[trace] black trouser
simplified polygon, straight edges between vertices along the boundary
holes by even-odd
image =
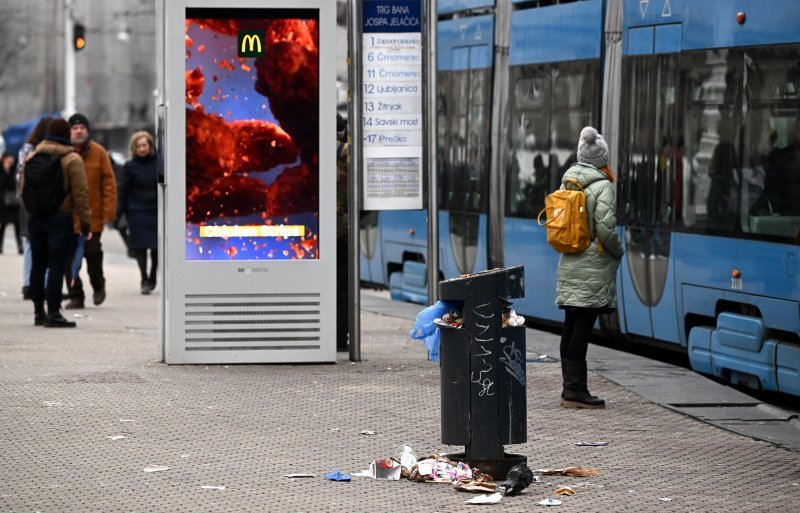
[[[560,354],[561,360],[580,361],[585,361],[587,353],[589,339],[594,325],[598,317],[597,309],[593,309],[576,307],[567,307],[565,311],[565,321],[560,346]]]
[[[147,249],[138,249],[134,251],[135,256],[140,272],[142,283],[148,282],[153,288],[156,283],[156,276],[158,264],[158,253],[157,249],[150,249],[150,271],[149,276],[147,270]]]
[[[349,325],[349,303],[348,299],[349,295],[348,264],[348,237],[337,237],[337,267],[336,280],[337,290],[336,297],[337,307],[336,332],[338,349],[345,349],[347,346],[347,337]]]
[[[95,292],[104,290],[105,286],[105,280],[103,272],[103,254],[101,242],[101,236],[102,232],[92,232],[92,239],[85,241],[84,250],[84,256],[86,263],[87,270],[92,287]],[[70,299],[85,300],[85,295],[79,271],[75,277],[71,276],[71,269],[68,267],[66,276]],[[76,246],[74,237],[70,253],[70,260],[74,257]]]
[[[46,300],[50,312],[58,312],[61,302],[61,284],[68,258],[73,238],[73,220],[71,215],[54,214],[46,216],[31,214],[28,218],[28,231],[32,254],[32,266],[30,280],[30,287],[31,299],[36,303],[42,303]],[[47,272],[46,293],[45,290],[45,276]]]

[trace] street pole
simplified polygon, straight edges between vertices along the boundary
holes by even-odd
[[[360,316],[360,236],[359,215],[361,207],[360,196],[360,182],[362,135],[361,119],[362,95],[361,27],[362,19],[362,2],[358,0],[349,0],[348,31],[349,43],[348,47],[349,89],[348,135],[349,140],[348,213],[349,220],[348,243],[349,249],[348,253],[349,259],[348,265],[349,283],[348,290],[349,300],[349,355],[352,362],[361,361],[361,352],[360,335],[361,331]]]
[[[424,158],[427,171],[427,187],[428,191],[427,214],[428,235],[427,242],[427,264],[428,302],[432,305],[437,301],[438,297],[439,266],[438,261],[438,223],[437,158],[437,84],[436,80],[437,62],[436,58],[437,50],[437,13],[436,0],[424,0],[425,43],[423,53],[425,78],[423,82],[425,109],[426,113],[423,117],[425,139]]]
[[[74,19],[72,9],[72,0],[64,0],[64,68],[65,92],[63,116],[67,117],[76,112],[76,89],[75,50],[73,44],[73,35]]]

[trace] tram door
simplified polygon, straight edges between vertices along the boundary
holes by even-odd
[[[441,231],[440,248],[441,252],[440,267],[446,278],[484,270],[487,265],[487,230],[488,184],[491,148],[489,142],[490,135],[493,31],[493,15],[474,17],[440,22],[438,26],[440,49],[438,81],[439,85],[439,162],[440,226],[447,229]]]
[[[678,341],[678,321],[675,311],[675,290],[669,263],[676,177],[676,150],[682,137],[676,133],[678,104],[677,52],[680,48],[680,24],[655,27],[641,27],[629,29],[628,53],[623,61],[623,82],[628,90],[622,96],[630,99],[621,112],[620,167],[620,183],[617,202],[621,205],[626,251],[620,270],[626,331],[631,334],[671,341]]]

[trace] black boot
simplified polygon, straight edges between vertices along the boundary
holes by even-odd
[[[585,361],[580,361],[562,360],[562,369],[564,373],[564,389],[562,395],[561,406],[565,408],[601,409],[605,407],[605,401],[589,394],[587,386],[587,365]]]
[[[44,306],[44,302],[34,302],[35,313],[34,324],[36,326],[40,326],[44,325],[46,317]]]
[[[60,313],[59,305],[48,305],[48,313],[44,321],[44,327],[49,328],[72,328],[76,327],[76,323],[68,320]]]

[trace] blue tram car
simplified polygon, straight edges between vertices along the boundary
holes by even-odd
[[[599,319],[599,327],[610,336],[685,351],[694,370],[755,388],[800,395],[800,4],[794,0],[571,0],[438,0],[438,201],[440,277],[451,277],[495,267],[525,265],[529,278],[525,296],[514,305],[524,316],[546,323],[561,323],[564,314],[555,305],[555,272],[559,255],[548,246],[536,218],[546,195],[557,188],[563,174],[573,162],[581,127],[597,125],[609,143],[611,168],[617,173],[617,217],[626,252],[618,273],[618,310]],[[384,211],[365,214],[361,230],[361,281],[387,287],[395,299],[426,302],[426,211]]]

